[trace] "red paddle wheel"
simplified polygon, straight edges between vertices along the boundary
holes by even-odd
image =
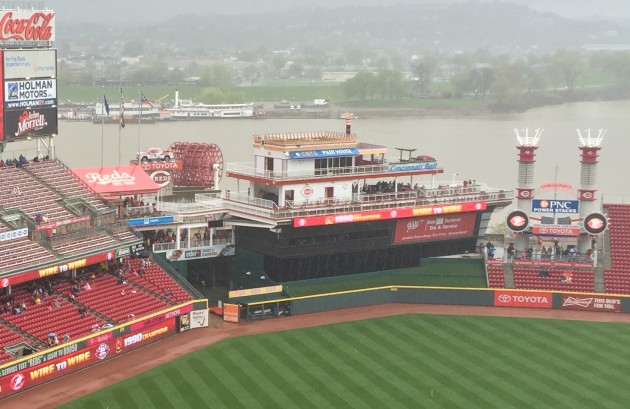
[[[173,172],[173,182],[175,187],[202,187],[210,189],[217,189],[214,185],[215,172],[214,165],[219,165],[217,170],[218,174],[218,180],[220,180],[223,174],[223,157],[220,148],[214,144],[186,142],[175,142],[170,146],[169,150],[173,151],[175,158],[182,161],[183,169],[179,170]]]

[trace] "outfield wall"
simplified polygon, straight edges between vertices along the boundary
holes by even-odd
[[[4,398],[38,385],[72,373],[103,361],[165,338],[196,327],[207,326],[207,300],[195,300],[157,312],[130,322],[95,333],[56,347],[43,350],[0,366],[0,399]],[[205,325],[199,325],[201,318],[195,322],[195,312],[205,312]]]
[[[397,286],[385,286],[379,287],[337,292],[248,303],[245,308],[249,311],[271,309],[268,311],[277,311],[277,305],[290,303],[290,313],[296,315],[309,313],[333,311],[337,309],[359,307],[391,303],[406,303],[460,305],[506,307],[555,309],[617,313],[630,313],[630,296],[609,294],[527,290],[461,288],[441,287]],[[265,318],[264,314],[259,318]]]

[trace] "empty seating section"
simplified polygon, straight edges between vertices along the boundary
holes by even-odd
[[[49,221],[64,220],[75,217],[56,201],[60,198],[51,190],[43,184],[35,179],[22,168],[8,167],[2,167],[0,170],[0,184],[3,188],[3,193],[0,197],[0,206],[7,208],[19,208],[27,214],[34,218],[36,214],[41,213],[45,215]]]
[[[28,170],[40,178],[67,197],[81,197],[97,209],[101,210],[108,209],[106,203],[94,192],[86,186],[69,170],[57,161],[42,161],[40,162],[33,162],[28,165]]]
[[[514,266],[514,280],[516,289],[542,290],[586,292],[594,292],[594,275],[592,271],[586,270],[581,271],[571,270],[572,277],[570,282],[564,282],[563,279],[564,270],[557,268],[544,269],[548,274],[548,276],[541,276],[541,267],[518,267]]]
[[[20,342],[25,342],[30,345],[32,342],[27,341],[20,335],[4,325],[0,325],[0,363],[3,363],[14,358],[4,350],[4,347],[9,346],[16,344]]]
[[[126,227],[122,228],[118,227],[118,228],[112,230],[113,235],[119,240],[124,241],[131,240],[135,240],[139,237],[128,227]]]
[[[489,288],[505,288],[504,273],[502,264],[487,264],[488,280],[488,284]]]
[[[88,291],[82,291],[76,297],[77,301],[119,323],[129,320],[132,316],[137,317],[149,314],[168,307],[167,303],[160,300],[128,283],[126,284],[118,284],[117,279],[109,274],[91,281],[92,289]],[[124,296],[122,293],[124,289]]]
[[[611,267],[604,271],[604,278],[605,290],[607,293],[626,294],[630,294],[630,205],[618,204],[604,204],[604,211],[607,215],[610,222],[608,232],[610,240]]]
[[[192,298],[172,277],[157,264],[153,263],[149,267],[143,268],[144,272],[141,277],[135,274],[130,274],[127,276],[131,281],[135,282],[148,289],[168,299],[174,303],[180,303],[192,300]],[[130,260],[132,267],[132,271],[136,271],[140,267],[141,259]]]
[[[89,236],[55,245],[53,249],[65,257],[81,253],[85,253],[91,251],[95,251],[106,247],[110,248],[116,245],[116,241],[105,232],[94,232],[94,234]]]
[[[54,261],[57,257],[38,243],[30,240],[26,237],[13,239],[0,242],[0,271],[9,271],[32,266],[36,266],[45,263]]]

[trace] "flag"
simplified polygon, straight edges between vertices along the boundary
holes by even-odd
[[[107,114],[108,118],[110,114],[110,112],[109,105],[105,95],[103,95],[103,101],[104,109]]]
[[[149,105],[152,109],[153,108],[153,104],[145,97],[143,93],[141,93],[141,104],[145,103]]]
[[[120,127],[123,128],[125,127],[124,116],[125,110],[124,101],[125,103],[124,98],[122,88],[120,88]]]

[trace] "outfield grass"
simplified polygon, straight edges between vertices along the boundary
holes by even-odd
[[[63,408],[345,408],[520,408],[626,408],[630,401],[630,390],[627,386],[627,377],[630,373],[630,326],[621,324],[511,318],[423,315],[403,315],[392,317],[237,338],[224,341],[73,402]]]

